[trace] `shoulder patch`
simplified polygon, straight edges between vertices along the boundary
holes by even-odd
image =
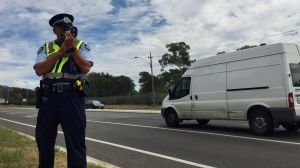
[[[44,45],[40,47],[37,53],[37,54],[41,54],[45,49],[45,46]]]
[[[88,51],[90,51],[91,50],[89,45],[88,44],[84,44],[85,49]]]

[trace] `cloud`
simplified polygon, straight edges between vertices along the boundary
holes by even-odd
[[[107,72],[114,75],[125,75],[131,77],[138,86],[138,74],[142,71],[150,71],[149,63],[142,59],[134,59],[135,56],[141,56],[147,60],[150,52],[154,57],[154,75],[160,73],[160,67],[157,60],[168,50],[164,46],[169,43],[183,41],[191,46],[190,52],[192,59],[213,55],[220,51],[230,52],[246,44],[258,44],[264,42],[269,44],[279,42],[290,42],[299,44],[300,19],[300,1],[276,0],[265,0],[257,1],[251,0],[241,1],[231,0],[227,1],[223,0],[210,1],[206,0],[173,0],[169,1],[161,0],[92,0],[88,1],[78,0],[53,1],[47,0],[43,1],[27,0],[22,1],[12,0],[1,0],[0,5],[0,14],[5,17],[0,17],[0,57],[0,80],[13,85],[22,84],[22,82],[16,83],[15,79],[27,81],[31,88],[38,84],[39,78],[35,76],[32,68],[38,48],[45,43],[55,38],[51,28],[48,24],[48,20],[55,14],[65,12],[74,14],[75,18],[74,24],[79,28],[79,37],[90,44],[94,58],[95,64],[92,70],[98,72]]]
[[[87,2],[81,1],[73,1],[69,0],[65,1],[36,1],[32,0],[18,1],[0,1],[0,14],[5,17],[0,18],[1,25],[0,28],[0,40],[1,44],[0,49],[1,58],[0,63],[1,67],[0,78],[0,84],[16,85],[21,83],[15,80],[20,80],[27,81],[27,87],[33,88],[38,85],[38,77],[36,77],[32,67],[33,66],[38,48],[46,42],[51,41],[55,38],[52,32],[52,28],[49,26],[48,21],[54,14],[72,11],[77,11],[74,15],[78,23],[90,20],[97,20],[97,17],[106,13],[112,9],[110,1],[106,0],[99,1],[95,0]]]

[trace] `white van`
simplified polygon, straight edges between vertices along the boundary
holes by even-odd
[[[205,125],[211,120],[248,120],[251,130],[257,134],[268,134],[281,125],[286,129],[290,131],[297,131],[300,127],[300,63],[299,46],[292,44],[280,44],[267,45],[201,59],[192,64],[190,68],[184,73],[181,79],[172,90],[169,90],[169,95],[163,100],[161,113],[167,125],[172,127],[178,126],[181,121],[185,120],[196,119],[200,125]]]

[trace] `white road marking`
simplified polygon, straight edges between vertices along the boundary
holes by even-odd
[[[3,118],[0,118],[2,120],[14,123],[26,126],[34,128],[36,127],[33,125],[23,123],[11,120]]]
[[[7,112],[9,113],[5,113],[8,114],[12,115],[15,114],[27,114],[24,112]]]
[[[10,111],[3,110],[3,111],[0,112],[6,113]]]
[[[206,168],[213,168],[213,167],[197,163],[181,159],[169,156],[156,153],[143,150],[122,145],[99,140],[86,137],[86,139],[91,141],[100,143],[112,146],[137,152],[145,154],[162,158],[178,162],[197,167]]]
[[[89,156],[87,156],[87,161],[88,163],[92,163],[97,165],[102,166],[106,168],[120,168],[116,166],[102,161]],[[35,141],[35,137],[32,136],[28,134],[17,131],[16,131],[17,133],[26,137],[30,139]],[[65,153],[67,153],[67,149],[65,147],[57,145],[55,145],[58,149],[59,150]]]
[[[27,115],[23,117],[27,118],[34,118],[34,116],[32,115]]]
[[[95,142],[112,146],[128,150],[136,152],[153,156],[158,157],[165,159],[170,160],[177,162],[178,162],[189,165],[197,167],[206,168],[214,168],[214,167],[189,161],[173,157],[156,153],[143,150],[131,147],[118,144],[105,141],[100,140],[87,137],[85,139],[90,141]],[[33,125],[23,123],[11,120],[6,119],[4,118],[0,118],[2,120],[18,124],[34,128],[36,127]],[[63,132],[62,131],[58,131],[59,134],[63,134]]]
[[[260,138],[249,137],[233,135],[217,133],[206,132],[196,131],[182,130],[178,129],[166,128],[150,126],[139,125],[131,124],[118,123],[110,122],[96,121],[90,120],[86,120],[89,122],[99,123],[106,124],[117,125],[126,126],[137,127],[146,128],[163,130],[172,131],[183,132],[201,134],[210,135],[227,137],[234,138],[251,140],[267,142],[280,143],[285,144],[296,145],[300,145],[300,143],[296,142],[288,141],[284,141],[268,139]]]

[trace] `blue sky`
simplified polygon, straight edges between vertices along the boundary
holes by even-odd
[[[230,52],[246,44],[259,44],[263,42],[270,44],[279,42],[300,43],[299,33],[300,29],[300,1],[278,0],[247,0],[243,1],[235,0],[158,0],[68,0],[61,1],[55,0],[45,0],[41,1],[33,0],[0,0],[0,43],[0,85],[8,85],[33,88],[37,86],[40,78],[36,76],[32,68],[35,60],[38,48],[46,42],[54,40],[55,37],[48,22],[51,17],[58,13],[68,13],[73,14],[75,18],[74,25],[78,27],[79,31],[78,37],[90,45],[95,62],[92,72],[107,72],[114,75],[125,75],[131,77],[138,86],[138,74],[142,71],[150,71],[149,65],[143,59],[133,59],[137,56],[147,58],[150,51],[154,57],[154,75],[160,74],[159,58],[166,52],[165,45],[172,42],[184,41],[191,46],[190,54],[192,59],[210,56],[224,50]]]

